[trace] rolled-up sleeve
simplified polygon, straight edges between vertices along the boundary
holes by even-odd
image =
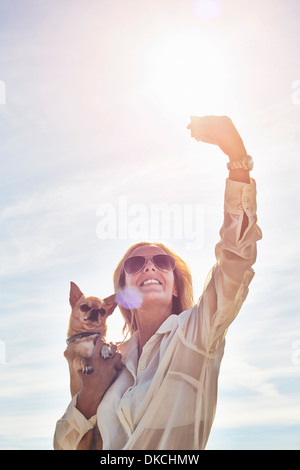
[[[79,443],[85,434],[91,429],[93,429],[96,423],[96,415],[87,420],[84,416],[76,407],[77,395],[75,395],[69,405],[65,413],[60,420],[57,421],[54,437],[54,450],[76,450]]]
[[[223,340],[229,325],[237,315],[248,293],[248,287],[254,275],[253,265],[257,256],[256,242],[263,237],[257,224],[256,205],[256,182],[251,178],[250,184],[238,182],[227,179],[226,183],[224,207],[224,221],[220,231],[220,240],[215,247],[216,263],[207,277],[202,295],[190,319],[189,330],[193,336],[190,340],[208,354],[214,354]],[[242,223],[246,213],[248,220],[247,228],[242,232]]]

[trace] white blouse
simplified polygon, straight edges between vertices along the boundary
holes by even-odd
[[[125,361],[125,366],[118,377],[105,394],[98,408],[96,416],[88,420],[76,409],[76,395],[72,400],[64,416],[57,422],[54,440],[54,449],[75,449],[85,433],[94,426],[98,425],[103,442],[103,450],[121,449],[126,450],[197,450],[205,448],[213,422],[216,408],[218,379],[220,364],[223,356],[227,329],[238,313],[248,293],[248,287],[255,273],[251,267],[256,258],[256,241],[262,238],[261,232],[256,223],[256,185],[253,179],[247,184],[226,179],[224,223],[220,231],[221,240],[216,246],[216,263],[208,275],[202,295],[196,305],[178,315],[170,315],[145,345],[138,361],[138,338],[137,333],[119,347]],[[240,237],[244,211],[248,217],[248,225],[242,237]]]

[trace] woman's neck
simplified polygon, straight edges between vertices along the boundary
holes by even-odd
[[[144,346],[147,342],[156,332],[161,325],[172,312],[172,306],[169,306],[163,310],[162,307],[155,308],[153,304],[151,309],[135,309],[134,314],[136,321],[138,329],[139,346],[138,355],[140,357],[142,350]]]

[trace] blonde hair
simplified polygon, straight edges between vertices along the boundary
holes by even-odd
[[[173,303],[172,314],[178,314],[194,305],[193,295],[192,278],[190,270],[185,261],[183,260],[169,247],[160,242],[156,242],[142,241],[144,242],[139,242],[131,246],[126,252],[118,264],[114,272],[113,278],[115,293],[124,288],[125,284],[124,262],[136,248],[143,246],[155,246],[164,250],[166,254],[172,256],[175,260],[174,279],[177,290],[178,297],[173,296]],[[131,310],[120,305],[119,306],[125,322],[123,334],[127,328],[132,335],[137,329],[136,321]]]

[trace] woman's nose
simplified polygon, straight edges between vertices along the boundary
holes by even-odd
[[[151,269],[151,270],[155,271],[156,269],[156,268],[152,260],[151,259],[150,257],[148,260],[147,258],[144,268],[144,272],[146,272]]]

